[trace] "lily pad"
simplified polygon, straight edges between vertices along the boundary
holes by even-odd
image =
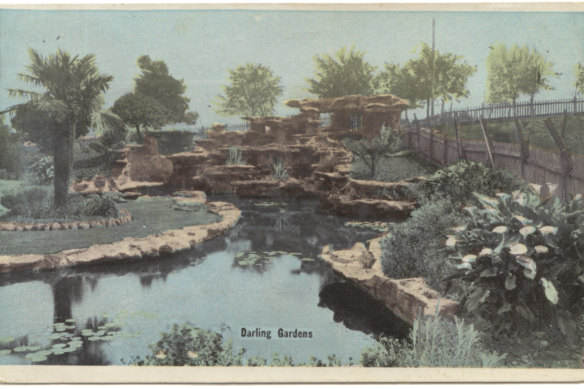
[[[84,336],[93,336],[95,334],[92,330],[88,329],[85,329],[81,331],[81,335]]]
[[[47,360],[48,358],[48,356],[44,354],[36,353],[26,354],[25,358],[30,360],[33,362],[42,362]]]
[[[65,343],[55,343],[57,344],[53,344],[52,348],[55,349],[59,349],[67,347],[67,344]]]
[[[74,323],[77,321],[74,319],[68,319],[64,321],[67,323]]]
[[[301,261],[306,262],[314,262],[315,260],[316,259],[305,257],[307,258],[302,258]]]
[[[60,333],[53,333],[47,337],[49,338],[47,339],[52,340],[56,340],[61,338],[62,336],[62,334]]]
[[[87,339],[90,341],[100,341],[101,339],[101,337],[99,336],[92,336]]]
[[[3,349],[1,350],[0,351],[0,356],[7,355],[11,353],[13,351],[9,349]]]
[[[11,342],[15,340],[15,338],[11,336],[6,337],[0,338],[0,344],[7,343]]]

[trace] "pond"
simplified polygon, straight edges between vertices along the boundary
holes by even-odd
[[[330,244],[338,250],[376,236],[378,232],[346,226],[348,220],[317,211],[318,203],[312,200],[279,200],[274,202],[220,198],[232,202],[242,210],[241,220],[231,231],[178,255],[114,265],[93,265],[80,268],[0,275],[0,364],[31,364],[116,365],[130,363],[133,357],[143,358],[150,353],[148,346],[159,339],[161,332],[169,330],[172,325],[188,322],[197,327],[217,332],[233,342],[234,348],[244,347],[247,351],[243,358],[259,355],[269,360],[273,354],[291,356],[295,363],[308,362],[312,355],[323,360],[334,353],[344,364],[358,363],[363,349],[374,344],[380,334],[401,337],[407,335],[408,327],[381,304],[343,279],[317,258],[323,245]],[[278,337],[278,329],[290,331],[298,330],[313,337]],[[260,336],[242,336],[243,328],[255,334]]]

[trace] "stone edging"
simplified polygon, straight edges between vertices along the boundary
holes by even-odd
[[[27,231],[46,231],[69,230],[87,229],[99,227],[106,227],[125,224],[131,221],[132,217],[129,211],[125,209],[121,209],[120,212],[121,216],[117,218],[100,219],[92,220],[85,220],[65,222],[41,223],[8,222],[0,222],[0,231],[16,231],[20,232]]]
[[[400,318],[410,324],[414,322],[420,312],[424,315],[435,315],[437,310],[441,316],[453,317],[458,311],[458,302],[440,297],[439,293],[428,286],[422,278],[397,279],[388,278],[383,272],[380,259],[382,251],[379,243],[383,236],[370,240],[368,249],[363,243],[356,243],[352,248],[345,250],[332,251],[330,246],[323,247],[320,257],[336,271],[380,301]]]
[[[240,217],[241,211],[232,204],[224,202],[206,203],[210,211],[219,215],[222,219],[217,222],[203,225],[189,226],[175,230],[171,230],[141,238],[128,237],[113,243],[93,245],[87,248],[71,249],[54,254],[30,254],[10,256],[0,255],[0,272],[47,269],[72,266],[92,263],[115,262],[130,260],[139,260],[145,258],[174,253],[191,248],[200,243],[216,236],[235,225]]]

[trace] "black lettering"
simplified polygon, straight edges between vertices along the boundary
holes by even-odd
[[[241,328],[241,337],[245,337],[246,335],[246,330],[245,328]]]

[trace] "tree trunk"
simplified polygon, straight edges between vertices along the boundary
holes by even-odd
[[[531,93],[533,94],[530,94],[530,111],[531,115],[530,115],[532,118],[535,117],[535,113],[534,100],[535,93]]]
[[[426,99],[426,117],[429,118],[430,118],[430,99]]]
[[[75,138],[75,124],[73,124],[69,130],[69,133],[61,138],[57,137],[53,138],[53,149],[54,153],[53,157],[54,169],[54,208],[66,208],[68,201],[68,193],[71,168],[73,157],[73,141]]]
[[[140,131],[140,125],[136,125],[136,129],[138,138],[138,143],[141,144],[142,142],[142,135]]]

